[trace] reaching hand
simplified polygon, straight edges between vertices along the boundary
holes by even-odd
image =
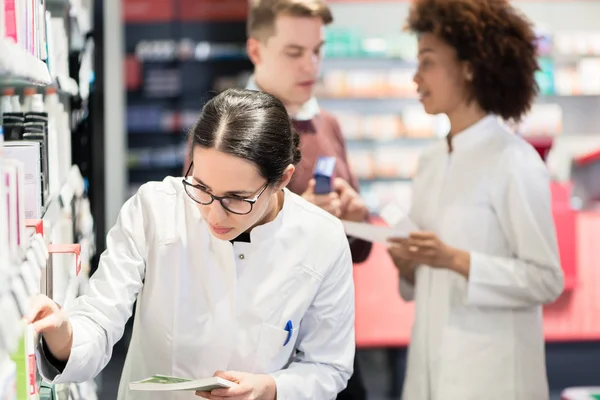
[[[28,312],[25,317],[26,322],[32,324],[36,332],[42,334],[49,349],[56,359],[62,361],[67,361],[70,355],[72,344],[72,326],[66,314],[61,307],[45,295],[40,295],[33,298]]]
[[[226,399],[231,400],[276,400],[277,391],[275,379],[269,375],[255,374],[232,371],[218,371],[213,375],[237,383],[237,385],[232,388],[215,389],[210,392],[196,392],[197,396],[212,400]]]

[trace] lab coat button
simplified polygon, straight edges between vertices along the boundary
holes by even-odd
[[[243,260],[245,258],[244,254],[239,254],[239,256],[238,256],[240,260]]]

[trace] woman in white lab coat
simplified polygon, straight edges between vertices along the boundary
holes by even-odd
[[[201,117],[193,129],[193,163],[186,179],[167,177],[164,181],[145,184],[122,208],[117,223],[108,234],[107,248],[90,283],[90,290],[65,312],[44,296],[36,300],[28,318],[42,335],[39,365],[44,376],[56,383],[86,381],[97,375],[110,360],[113,346],[122,336],[125,324],[131,314],[133,301],[137,300],[133,332],[117,399],[194,399],[194,393],[129,392],[128,383],[157,374],[197,379],[215,375],[239,383],[235,388],[197,394],[210,399],[335,399],[352,373],[354,350],[354,298],[351,257],[342,222],[285,189],[300,158],[298,134],[294,132],[283,103],[266,93],[231,89],[217,96],[204,107]]]
[[[537,67],[534,33],[529,23],[505,0],[414,0],[408,19],[408,28],[418,35],[418,69],[414,77],[422,104],[428,114],[447,114],[451,127],[448,137],[423,153],[414,182],[410,217],[420,229],[408,238],[392,240],[389,250],[400,272],[401,295],[407,300],[415,299],[416,311],[410,346],[403,395],[403,400],[548,400],[549,394],[545,366],[542,305],[554,301],[563,291],[563,275],[560,266],[551,208],[548,173],[543,162],[532,146],[511,131],[501,120],[517,121],[529,110],[537,92],[534,74]]]

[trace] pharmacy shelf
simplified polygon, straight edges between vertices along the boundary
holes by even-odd
[[[82,196],[85,188],[85,184],[78,167],[73,164],[66,181],[61,186],[59,191],[51,194],[44,210],[42,218],[44,222],[44,226],[52,227],[63,218],[62,213],[63,211],[70,212],[73,199],[78,198]]]
[[[379,176],[381,177],[367,178],[362,177],[358,178],[360,185],[368,185],[378,183],[395,183],[393,182],[402,183],[408,183],[412,181],[412,178],[399,176],[397,177],[391,177]]]
[[[417,65],[417,60],[408,60],[399,58],[383,57],[326,57],[321,69],[324,72],[339,70],[344,71],[355,69],[365,69],[370,71],[398,69],[416,69]]]
[[[361,138],[345,137],[348,148],[376,147],[385,146],[427,146],[432,144],[441,138],[433,137],[421,137],[399,136],[400,137],[378,138]]]
[[[4,84],[27,82],[38,85],[47,85],[51,83],[50,75],[46,64],[41,60],[26,51],[19,46],[8,39],[4,38],[0,38],[0,81]]]
[[[2,323],[18,328],[11,331],[5,330],[2,342],[1,344],[11,353],[15,351],[18,342],[23,332],[24,325],[22,319],[30,299],[39,293],[42,271],[48,258],[48,252],[43,237],[39,234],[35,234],[29,238],[29,246],[23,253],[25,255],[21,261],[17,263],[11,262],[8,268],[2,270],[11,272],[9,276],[0,276],[1,280],[9,283],[0,294],[4,296],[12,295],[15,300],[16,307],[12,310],[3,310],[2,315]],[[0,355],[4,349],[0,345]],[[8,336],[8,331],[13,334]]]

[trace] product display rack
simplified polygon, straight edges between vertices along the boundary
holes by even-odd
[[[125,4],[125,30],[127,106],[128,167],[129,195],[136,191],[141,184],[153,180],[162,180],[166,175],[180,176],[182,172],[187,130],[195,123],[204,104],[215,94],[228,87],[242,86],[253,68],[245,52],[245,21],[247,6],[246,0],[232,0],[220,2],[220,8],[210,1],[168,0],[155,7],[140,7],[150,1],[128,0]]]
[[[97,390],[94,380],[80,384],[54,385],[43,381],[35,366],[34,348],[39,338],[22,322],[30,301],[36,294],[45,294],[63,306],[67,306],[86,290],[91,268],[90,260],[96,251],[94,225],[87,194],[88,178],[82,175],[77,165],[60,165],[62,161],[71,159],[72,153],[77,151],[78,132],[87,112],[88,82],[84,78],[91,75],[80,45],[85,38],[81,32],[89,30],[89,11],[83,2],[72,3],[67,0],[50,0],[40,3],[40,9],[23,11],[32,14],[31,32],[36,31],[31,40],[32,48],[26,48],[22,41],[4,35],[15,34],[6,29],[1,19],[0,40],[0,91],[10,90],[23,107],[30,97],[42,96],[46,123],[46,138],[39,142],[42,150],[38,159],[24,159],[20,146],[31,144],[33,139],[18,140],[7,136],[9,131],[5,129],[5,140],[0,142],[0,200],[0,342],[0,399],[95,399]],[[29,183],[32,176],[43,183],[41,197],[34,196]],[[22,108],[27,121],[27,113],[42,111]],[[47,175],[43,175],[45,158],[48,163]],[[47,44],[48,54],[38,48]],[[52,96],[52,92],[57,94],[55,103]],[[54,41],[50,47],[50,32]],[[67,141],[58,143],[59,138]]]

